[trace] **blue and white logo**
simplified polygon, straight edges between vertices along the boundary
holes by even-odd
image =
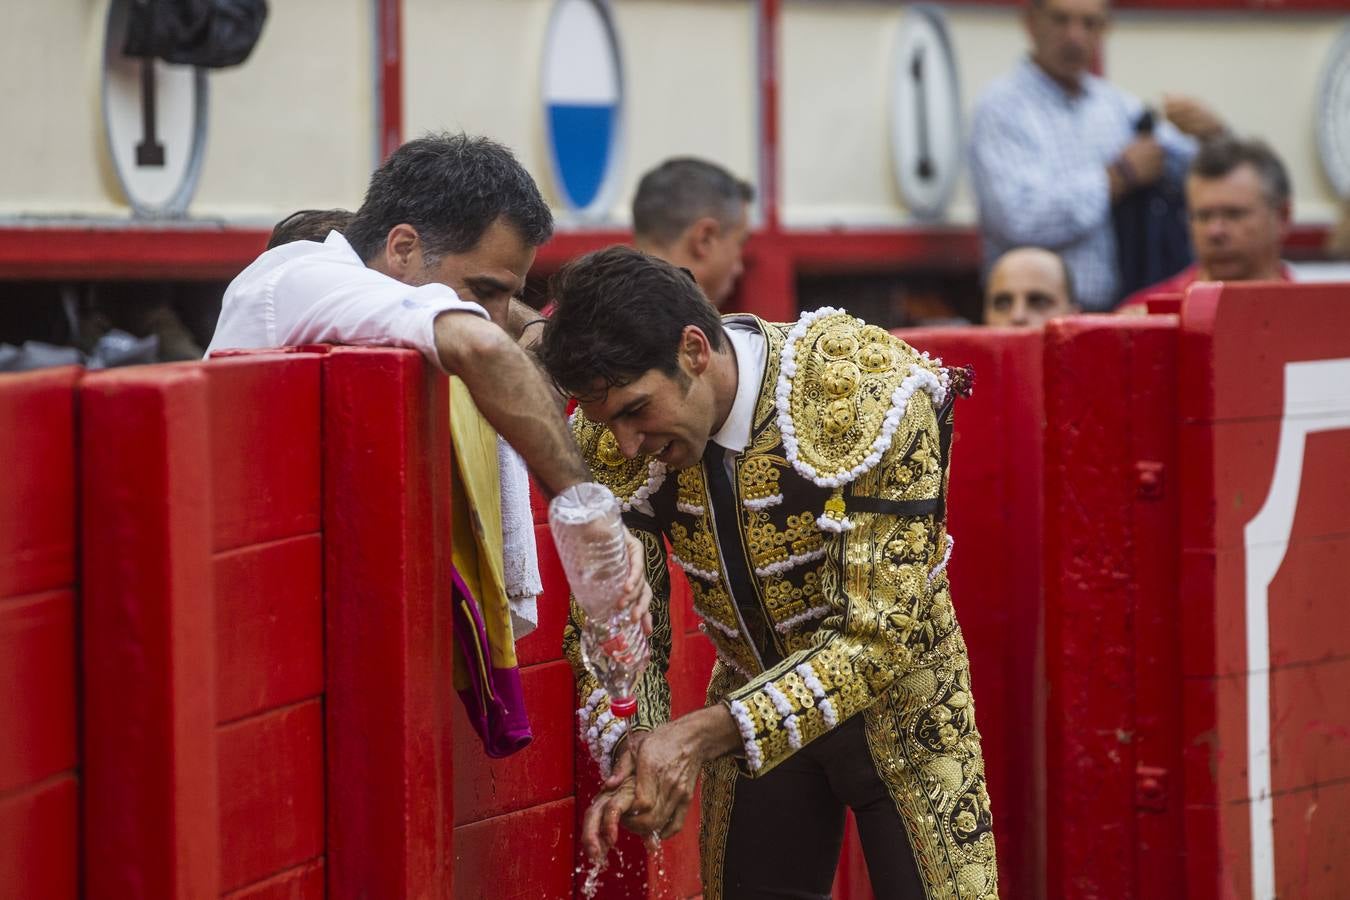
[[[545,40],[543,68],[543,94],[550,156],[556,190],[568,209],[582,217],[603,217],[611,204],[619,172],[623,126],[623,73],[617,38],[607,4],[602,0],[557,0]]]

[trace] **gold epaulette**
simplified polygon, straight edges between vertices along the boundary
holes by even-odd
[[[623,455],[613,434],[608,427],[590,421],[578,410],[571,418],[570,423],[574,437],[590,469],[595,481],[608,487],[615,495],[625,512],[642,503],[660,488],[666,477],[666,465],[644,454],[630,460]]]
[[[906,411],[915,391],[927,391],[936,407],[942,403],[948,388],[946,376],[938,361],[931,360],[885,330],[830,307],[804,314],[787,334],[776,391],[777,417],[787,458],[799,473],[820,486],[836,489],[819,524],[830,531],[845,527],[841,489],[877,465],[894,442],[905,446],[921,423],[907,420]]]

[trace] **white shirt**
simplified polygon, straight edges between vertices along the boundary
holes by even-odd
[[[432,364],[442,368],[435,344],[433,321],[441,312],[451,311],[475,313],[487,319],[487,313],[479,304],[461,300],[450,287],[436,283],[412,287],[366,266],[341,234],[332,230],[324,242],[296,241],[265,252],[231,282],[224,294],[220,318],[207,352],[231,348],[267,348],[309,343],[397,346],[419,350]]]
[[[1078,299],[1086,311],[1108,311],[1117,300],[1119,280],[1107,168],[1135,136],[1134,127],[1145,106],[1140,101],[1096,76],[1084,75],[1079,93],[1070,93],[1030,59],[1023,59],[1011,73],[991,83],[977,102],[972,122],[970,171],[978,204],[986,268],[1010,248],[1038,245],[1059,252],[1072,273]],[[1153,133],[1164,149],[1166,177],[1180,183],[1197,144],[1165,120],[1159,120]]]
[[[767,359],[767,341],[754,325],[729,320],[724,328],[736,359],[738,375],[736,394],[730,411],[721,428],[709,439],[727,450],[725,462],[731,482],[735,483],[734,456],[744,451],[750,440],[754,416]]]

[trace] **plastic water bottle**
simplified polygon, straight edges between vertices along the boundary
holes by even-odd
[[[581,646],[585,666],[611,697],[610,710],[615,716],[626,717],[637,711],[633,688],[649,659],[649,645],[639,622],[633,620],[629,609],[618,606],[629,565],[619,505],[611,491],[602,485],[588,482],[575,485],[558,494],[549,505],[550,529],[574,595],[582,613]]]

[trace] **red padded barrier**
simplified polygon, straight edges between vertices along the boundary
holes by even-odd
[[[0,885],[19,900],[75,897],[78,853],[77,838],[76,636],[74,610],[76,501],[74,407],[80,369],[68,368],[0,376],[0,468],[6,475],[0,482]]]
[[[219,839],[215,758],[214,614],[210,575],[211,520],[209,423],[207,385],[199,364],[115,370],[87,376],[81,390],[84,670],[84,774],[85,892],[91,900],[137,896],[199,898],[217,894]]]
[[[1047,580],[1046,660],[1049,679],[1047,731],[1048,896],[1121,898],[1175,896],[1183,858],[1180,803],[1170,784],[1180,779],[1177,554],[1178,478],[1176,425],[1177,330],[1175,317],[1082,317],[1052,322],[1046,332],[1047,432],[1046,552]]]
[[[563,658],[562,635],[568,616],[568,588],[566,578],[547,524],[535,526],[539,568],[543,592],[537,602],[539,624],[535,631],[516,643],[517,661],[522,668]],[[532,491],[532,498],[538,496],[537,491]]]
[[[320,355],[305,353],[264,353],[214,360],[206,366],[211,434],[212,545],[217,549],[212,568],[215,611],[217,742],[219,780],[221,890],[232,891],[306,871],[324,852],[323,741],[323,624],[320,519]]]
[[[216,554],[213,573],[216,602],[216,642],[219,677],[217,685],[218,716],[223,723],[320,695],[323,690],[323,625],[321,537],[315,533]]]
[[[451,879],[452,791],[451,662],[449,548],[437,539],[449,534],[450,453],[448,423],[448,382],[430,371],[418,354],[406,350],[337,348],[325,359],[323,384],[325,585],[327,718],[328,888],[331,897],[449,896]]]
[[[1043,438],[1042,335],[1038,329],[905,329],[896,333],[917,349],[941,357],[946,365],[975,367],[973,396],[956,402],[948,522],[955,544],[949,568],[953,599],[970,654],[973,691],[978,703],[977,723],[981,733],[997,841],[1001,894],[1011,897],[1030,897],[1042,894],[1043,814],[1043,735],[1041,631],[1043,619],[1041,537],[1043,519]]]
[[[1181,509],[1182,579],[1186,598],[1181,617],[1185,677],[1184,712],[1187,896],[1199,898],[1272,893],[1282,897],[1339,897],[1350,882],[1350,700],[1343,688],[1350,671],[1350,639],[1341,624],[1350,576],[1350,368],[1350,285],[1195,285],[1182,303],[1179,401],[1182,421],[1181,456],[1187,488]],[[1268,770],[1259,764],[1268,746]]]
[[[74,769],[76,762],[75,634],[72,591],[62,590],[0,600],[0,722],[7,723],[0,731],[0,816],[4,815],[7,798]]]
[[[567,798],[455,828],[454,897],[458,900],[538,900],[542,898],[565,898],[571,896],[574,834],[574,799]]]
[[[323,716],[320,700],[312,699],[296,705],[249,718],[219,729],[221,885],[229,891],[265,880],[277,873],[307,866],[324,852]]]
[[[210,469],[214,496],[213,547],[216,551],[319,531],[320,453],[319,357],[313,354],[288,354],[270,353],[213,360],[210,365],[211,441]]]
[[[562,660],[522,669],[521,682],[534,740],[528,747],[508,757],[496,760],[489,758],[458,702],[454,708],[454,822],[458,826],[570,797],[573,791],[574,684],[569,665]],[[516,840],[522,851],[528,847],[529,837],[523,834]]]
[[[9,896],[19,900],[53,900],[76,897],[78,878],[77,846],[78,812],[78,782],[73,775],[64,773],[6,794],[0,800],[0,874]]]
[[[322,900],[325,896],[324,867],[322,861],[315,861],[237,891],[225,895],[226,900]]]
[[[78,368],[60,368],[29,373],[0,375],[0,435],[5,435],[0,450],[7,477],[0,479],[0,599],[73,585],[75,578],[75,521],[74,390],[81,374]]]

